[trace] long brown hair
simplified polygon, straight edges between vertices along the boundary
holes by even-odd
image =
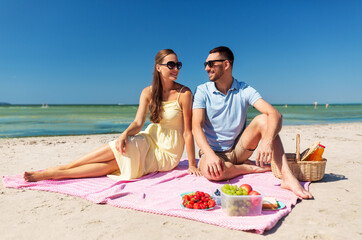
[[[171,54],[175,54],[176,55],[174,51],[170,49],[164,49],[160,51],[159,51],[156,56],[155,58],[155,62],[153,74],[152,88],[151,97],[151,101],[149,106],[150,116],[150,121],[154,123],[158,123],[161,121],[162,117],[161,110],[162,112],[162,94],[163,90],[160,75],[156,68],[156,64],[161,64],[164,57]]]

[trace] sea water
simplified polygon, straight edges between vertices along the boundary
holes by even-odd
[[[0,106],[0,138],[13,137],[42,136],[73,135],[110,133],[120,133],[124,131],[134,119],[138,106],[136,105],[50,105],[45,108],[38,105],[11,105],[9,106]],[[323,105],[318,105],[316,109],[314,105],[275,105],[273,106],[283,115],[283,125],[300,125],[357,122],[362,122],[362,104],[332,104],[327,108]],[[259,113],[256,109],[250,107],[248,111],[248,122]],[[147,120],[145,126],[151,123]]]

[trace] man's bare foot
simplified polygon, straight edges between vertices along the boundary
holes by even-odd
[[[263,167],[259,166],[256,166],[255,163],[253,167],[255,168],[255,173],[261,173],[271,171],[271,166],[269,165],[264,165]]]
[[[281,187],[289,190],[296,194],[298,196],[303,198],[304,199],[308,199],[312,198],[312,194],[303,188],[303,187],[297,179],[293,176],[288,176],[290,177],[283,177],[282,180]]]
[[[269,165],[263,165],[263,167],[257,166],[256,166],[255,162],[248,159],[246,160],[241,164],[250,165],[251,165],[255,171],[256,173],[260,173],[264,172],[271,171],[271,166]]]
[[[37,172],[24,172],[24,177],[25,181],[30,182],[34,182],[43,180],[50,179],[47,175],[45,171],[41,171]]]
[[[241,163],[244,164],[251,165],[255,165],[255,162],[252,161],[248,159],[243,162]]]

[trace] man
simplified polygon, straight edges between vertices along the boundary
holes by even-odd
[[[264,165],[270,163],[273,158],[282,175],[282,182],[281,187],[292,191],[297,195],[303,198],[312,198],[311,194],[302,187],[299,182],[293,175],[288,166],[279,134],[282,124],[282,116],[278,111],[263,99],[257,91],[248,85],[233,78],[232,73],[234,58],[232,51],[226,47],[217,47],[209,52],[209,56],[204,64],[210,81],[197,87],[194,97],[193,110],[193,122],[192,126],[194,137],[200,149],[200,158],[199,167],[202,173],[207,179],[216,181],[227,180],[243,174],[270,171],[270,165]],[[247,127],[246,124],[246,116],[249,105],[253,106],[262,113],[255,117]],[[248,159],[257,147],[256,160],[256,166]]]

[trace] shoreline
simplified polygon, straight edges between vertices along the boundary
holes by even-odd
[[[131,103],[127,104],[115,103],[72,103],[65,104],[57,103],[47,103],[48,106],[133,106],[137,105],[138,107],[139,103]],[[15,103],[16,104],[4,102],[0,102],[0,106],[42,106],[43,103],[33,103],[29,104]],[[269,103],[273,106],[283,106],[286,104],[291,106],[295,105],[312,106],[316,105],[313,103]],[[362,105],[362,101],[361,103],[357,102],[351,103],[335,103],[321,102],[316,104],[322,106],[326,104],[329,104],[329,106],[334,105]]]
[[[45,135],[25,136],[5,137],[0,137],[0,141],[2,139],[12,139],[31,138],[42,138],[61,137],[70,137],[85,136],[89,136],[108,135],[118,135],[122,133],[122,132],[111,132],[107,133],[103,133],[83,134],[79,134],[59,135]],[[283,125],[282,129],[283,128],[288,127],[304,127],[332,125],[357,124],[362,123],[362,122],[358,121],[353,121],[351,122],[335,122],[323,123],[299,124],[290,124]]]
[[[314,125],[289,125],[283,126],[280,136],[284,145],[285,152],[295,152],[296,133],[301,135],[301,150],[305,149],[318,140],[327,147],[323,156],[327,159],[325,176],[321,181],[311,183],[310,190],[315,199],[300,201],[288,216],[280,220],[276,226],[262,235],[246,232],[227,229],[186,219],[146,213],[127,209],[117,208],[106,205],[98,205],[77,197],[41,191],[21,190],[6,188],[1,184],[0,193],[0,209],[2,213],[2,222],[0,229],[3,239],[26,239],[30,237],[40,239],[120,239],[182,239],[194,236],[216,239],[229,238],[266,239],[355,239],[361,237],[362,233],[360,229],[362,222],[360,215],[362,208],[362,197],[359,192],[362,181],[360,174],[362,170],[362,154],[360,150],[362,141],[362,122],[355,123],[333,123]],[[0,138],[0,175],[7,175],[21,174],[24,170],[37,170],[52,166],[66,163],[117,138],[119,133],[107,134],[35,137]],[[185,150],[182,157],[187,157]],[[136,226],[142,226],[142,231]]]

